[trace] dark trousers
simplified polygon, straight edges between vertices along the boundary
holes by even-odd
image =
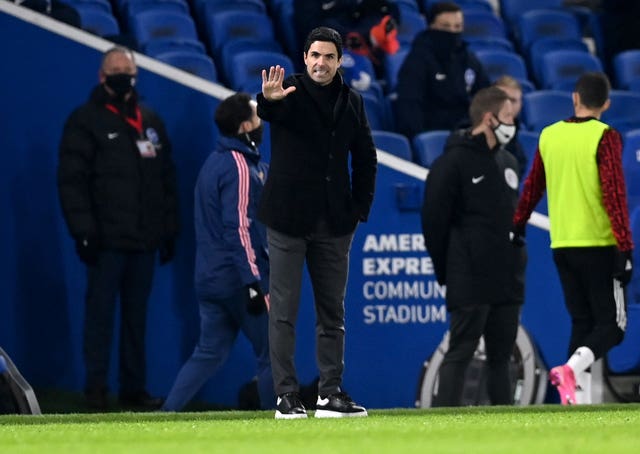
[[[240,288],[231,297],[222,299],[199,299],[200,321],[200,333],[199,340],[191,356],[182,367],[170,392],[162,408],[163,411],[180,411],[211,377],[217,372],[227,359],[240,331],[244,333],[251,344],[257,361],[257,377],[258,391],[262,408],[272,408],[275,400],[269,355],[267,311],[258,316],[249,314],[246,308],[249,295],[246,288]]]
[[[626,326],[626,300],[624,292],[618,281],[613,279],[613,270],[615,247],[581,247],[579,248],[557,248],[553,250],[553,256],[559,275],[563,290],[566,306],[571,318],[572,323],[568,357],[580,346],[585,346],[591,349],[596,359],[600,358],[623,339]]]
[[[295,346],[295,328],[299,306],[303,268],[306,261],[314,293],[316,321],[316,357],[319,370],[319,394],[323,396],[341,391],[344,364],[344,299],[348,274],[349,255],[353,234],[338,237],[330,236],[326,223],[322,222],[314,233],[302,238],[292,237],[268,228],[268,240],[270,260],[270,292],[269,335],[271,361],[275,394],[300,391],[294,362]]]
[[[513,403],[513,393],[509,371],[509,361],[513,351],[520,317],[520,305],[472,305],[461,307],[450,312],[450,327],[449,348],[446,353],[439,371],[439,382],[437,395],[434,400],[434,406],[460,406],[466,370],[471,361],[481,336],[484,336],[488,372],[487,377],[488,394],[492,405],[508,405]]]
[[[137,393],[145,389],[146,374],[145,345],[147,302],[151,290],[155,261],[155,253],[147,252],[139,253],[108,250],[100,252],[97,265],[88,267],[88,286],[86,296],[84,331],[84,355],[86,370],[86,383],[85,388],[88,392],[106,390],[114,325],[116,302],[119,294],[120,305],[119,374],[120,394]]]

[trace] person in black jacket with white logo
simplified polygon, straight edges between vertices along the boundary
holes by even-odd
[[[176,179],[170,144],[163,123],[155,113],[138,103],[138,97],[134,88],[137,74],[133,53],[124,47],[114,47],[104,54],[99,74],[100,84],[93,89],[89,101],[75,110],[66,121],[60,145],[58,175],[58,190],[65,220],[76,245],[76,251],[88,269],[84,334],[84,357],[86,369],[85,393],[89,407],[100,410],[106,409],[107,379],[116,303],[119,294],[121,315],[119,393],[121,404],[143,408],[158,408],[162,400],[150,397],[146,391],[145,342],[147,302],[152,286],[156,252],[160,251],[160,264],[172,260],[178,227]]]
[[[426,247],[432,259],[437,280],[447,286],[446,304],[450,319],[449,347],[440,369],[439,388],[433,406],[455,406],[460,404],[466,369],[472,358],[480,337],[484,336],[488,368],[488,393],[492,404],[511,404],[513,400],[508,364],[514,345],[519,322],[520,308],[524,298],[524,272],[526,253],[522,244],[516,245],[509,241],[513,215],[518,201],[519,171],[516,159],[502,147],[515,135],[513,106],[506,93],[497,87],[489,87],[479,91],[473,99],[469,110],[472,128],[453,132],[447,142],[443,155],[436,160],[427,178],[422,213],[422,226]]]

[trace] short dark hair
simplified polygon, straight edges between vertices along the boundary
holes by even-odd
[[[221,134],[227,136],[236,136],[241,123],[251,119],[253,112],[250,103],[252,99],[248,93],[240,92],[232,95],[223,100],[218,106],[215,111],[214,120]]]
[[[480,124],[485,113],[490,112],[497,116],[504,103],[508,100],[508,96],[506,92],[495,86],[480,89],[473,98],[469,110],[469,115],[473,128]]]
[[[585,72],[578,80],[575,87],[575,92],[577,92],[580,98],[580,103],[588,108],[595,109],[603,107],[606,102],[609,98],[609,93],[611,88],[609,80],[605,74],[601,72]]]
[[[432,24],[440,14],[445,13],[458,12],[462,11],[459,5],[453,2],[444,1],[433,4],[428,10],[427,15],[428,24]]]
[[[316,41],[328,42],[332,42],[336,47],[338,55],[338,59],[342,57],[343,49],[342,50],[343,45],[342,38],[339,32],[331,28],[327,27],[317,27],[310,32],[306,39],[304,46],[304,53],[307,53],[312,43]]]

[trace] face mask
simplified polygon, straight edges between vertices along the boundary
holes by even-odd
[[[115,93],[116,97],[121,98],[121,99],[132,90],[135,85],[136,79],[135,75],[132,75],[124,73],[118,73],[120,74],[107,75],[105,79],[105,85],[107,86]]]
[[[259,146],[262,141],[263,131],[263,127],[262,122],[258,127],[248,132],[238,134],[239,139],[251,146],[255,147]]]
[[[449,52],[459,47],[462,43],[462,34],[460,33],[444,31],[445,30],[430,30],[431,35],[434,37],[434,41],[436,52]]]
[[[509,125],[498,121],[499,125],[492,129],[497,140],[501,145],[505,145],[511,141],[515,135],[516,131],[516,125]]]

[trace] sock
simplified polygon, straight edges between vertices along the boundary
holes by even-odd
[[[573,354],[568,360],[567,364],[573,371],[576,377],[582,372],[586,370],[595,360],[594,354],[591,349],[585,346],[580,346],[582,347],[577,348]]]
[[[591,395],[591,373],[585,370],[578,374],[576,374],[576,392],[575,392],[577,404],[592,404]]]

